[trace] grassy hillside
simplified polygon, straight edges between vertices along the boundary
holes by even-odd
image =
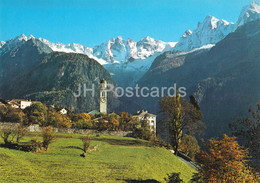
[[[50,148],[47,152],[39,153],[31,153],[15,150],[11,150],[4,148],[0,148],[0,180],[4,182],[130,182],[133,180],[144,180],[153,179],[162,182],[166,175],[173,172],[181,172],[181,176],[186,183],[195,171],[180,161],[166,149],[151,146],[147,141],[139,140],[133,138],[123,137],[109,136],[93,137],[91,145],[98,145],[98,151],[89,152],[87,158],[80,157],[82,144],[81,140],[79,139],[80,135],[72,135],[71,138],[57,138],[55,143],[51,144]],[[23,138],[23,141],[27,141],[33,138],[41,139],[41,137],[30,137]]]

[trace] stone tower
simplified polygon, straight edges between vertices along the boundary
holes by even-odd
[[[106,87],[107,89],[107,84],[106,80],[102,79],[100,83],[100,113],[107,114],[107,94]]]

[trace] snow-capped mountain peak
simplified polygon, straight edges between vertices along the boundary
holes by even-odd
[[[23,41],[21,40],[27,41],[28,40],[27,36],[26,36],[23,34],[21,34],[21,35],[15,38],[15,40],[16,40]]]
[[[35,38],[34,36],[30,34],[27,38],[28,40],[32,39],[36,39]]]
[[[144,41],[142,42],[153,42],[154,40],[154,39],[148,36],[145,37],[140,40],[140,42]]]
[[[92,50],[93,52],[92,48],[88,48],[87,46],[83,46],[79,44],[74,43],[68,44],[66,45],[59,42],[55,44],[56,43],[53,43],[43,38],[39,38],[39,40],[50,47],[53,51],[57,51],[71,53],[79,53],[84,54],[90,56],[92,56]]]
[[[260,5],[255,1],[251,3],[251,4],[244,7],[243,8],[237,21],[237,27],[242,25],[248,22],[253,21],[260,18]]]
[[[27,41],[31,39],[32,39],[36,38],[34,36],[30,34],[31,35],[27,36],[23,34],[19,35],[21,36],[18,36],[14,39],[12,40],[16,41]],[[13,39],[9,39],[11,40]]]
[[[199,24],[196,30],[206,30],[204,31],[211,29],[222,29],[223,27],[227,27],[231,25],[235,25],[234,24],[233,22],[227,22],[227,21],[222,19],[220,20],[213,16],[209,15],[204,19],[203,23],[199,23]]]
[[[216,29],[218,26],[219,19],[218,19],[213,16],[208,15],[204,20],[202,24],[199,25],[207,25],[211,27],[211,29]]]
[[[22,35],[15,37],[17,38],[11,39],[9,39],[9,40],[5,42],[1,42],[0,51],[0,55],[2,55],[6,53],[11,50],[12,50],[12,56],[15,56],[15,54],[18,48],[23,44],[29,40],[33,38],[33,36],[25,36],[24,34],[20,34]]]
[[[5,41],[1,41],[0,44],[0,50],[2,47],[3,46],[7,43]]]
[[[185,31],[179,41],[176,45],[174,49],[184,51],[190,51],[196,48],[199,48],[205,45],[211,44],[215,44],[221,40],[228,34],[233,31],[235,27],[234,23],[230,22],[226,22],[228,21],[222,19],[220,20],[213,16],[208,15],[203,21],[202,23],[200,22],[198,23],[197,28],[193,31],[189,30]]]
[[[117,39],[118,41],[122,41],[124,39],[120,36],[118,36]]]
[[[253,1],[250,5],[244,7],[241,12],[236,24],[227,21],[222,19],[220,20],[213,16],[209,15],[204,19],[202,23],[200,21],[197,26],[197,27],[193,32],[189,30],[185,31],[179,41],[176,45],[174,49],[177,50],[186,51],[190,51],[196,48],[202,47],[204,45],[211,44],[215,44],[226,37],[228,34],[236,30],[236,28],[248,22],[253,21],[260,18],[260,6],[257,2]]]
[[[111,63],[126,63],[134,59],[144,59],[154,54],[154,53],[161,52],[165,49],[167,48],[168,49],[173,47],[171,43],[167,43],[159,40],[156,40],[148,36],[143,38],[139,41],[137,42],[128,38],[127,42],[120,36],[119,35],[116,39],[112,38],[106,43],[104,43],[93,48],[93,55],[97,57],[105,60]]]
[[[190,30],[186,30],[182,36],[184,38],[190,36],[192,33],[192,31]]]

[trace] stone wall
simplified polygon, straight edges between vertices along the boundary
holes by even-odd
[[[133,132],[131,131],[101,131],[86,129],[74,129],[58,128],[54,128],[54,130],[57,134],[57,132],[61,133],[76,134],[96,135],[105,135],[122,136],[128,136]],[[5,129],[16,129],[19,125],[19,123],[4,122],[0,122],[0,130]],[[41,132],[43,128],[44,127],[40,127],[38,124],[34,124],[27,127],[25,128],[30,132]]]
[[[4,122],[0,122],[0,130],[5,129],[16,129],[19,125],[19,123]]]

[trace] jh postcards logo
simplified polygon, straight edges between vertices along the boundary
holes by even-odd
[[[108,83],[104,80],[104,81],[100,83],[100,87],[95,87],[95,85],[93,82],[91,88],[87,88],[86,84],[78,84],[78,88],[77,93],[73,92],[74,97],[79,97],[81,96],[86,97],[87,92],[91,92],[92,93],[92,97],[95,97],[95,92],[97,88],[99,92],[100,91],[107,92],[112,92],[114,96],[119,98],[122,97],[129,97],[127,98],[136,97],[159,97],[172,96],[170,97],[176,96],[177,92],[180,96],[180,97],[184,97],[187,95],[185,87],[181,87],[177,88],[177,84],[175,83],[170,87],[159,87],[153,86],[155,87],[148,87],[144,86],[140,87],[137,83],[134,87],[130,87],[130,86],[125,88],[121,87],[116,87],[112,84]]]

